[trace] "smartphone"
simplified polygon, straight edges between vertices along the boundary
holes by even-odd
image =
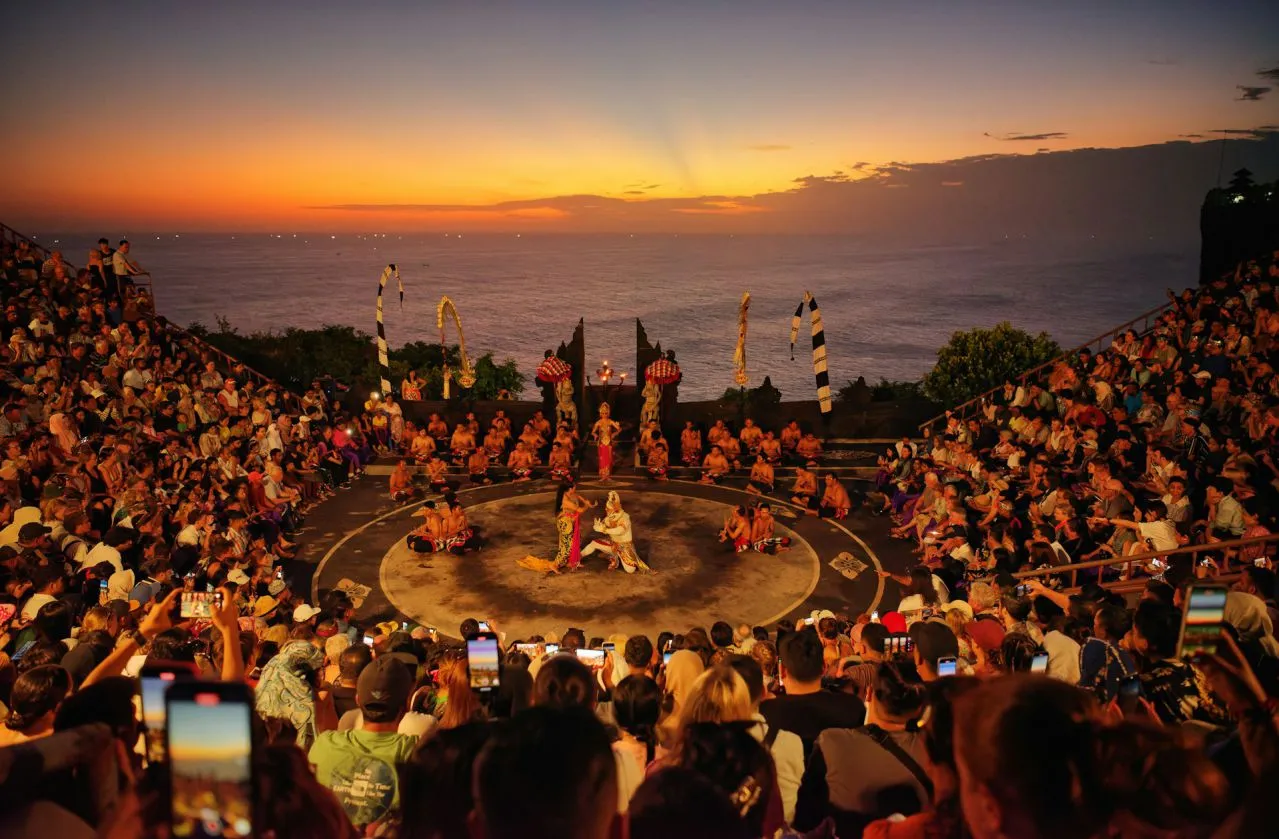
[[[401,630],[407,631],[409,627],[409,622],[406,620],[401,620]]]
[[[546,653],[551,656],[558,654],[560,648],[558,644],[551,644],[549,643],[545,645]]]
[[[605,658],[605,652],[602,650],[578,649],[576,652],[578,659],[594,670],[600,669],[604,666]]]
[[[536,658],[538,655],[538,644],[534,643],[521,643],[515,645],[516,650],[522,652],[532,658]]]
[[[363,642],[366,647],[372,648],[374,644],[374,637],[370,634],[365,634],[363,637]]]
[[[253,700],[250,688],[242,683],[221,682],[175,681],[166,694],[166,745],[170,769],[169,811],[171,836],[178,838],[248,837],[255,834],[253,820],[252,727]]]
[[[212,613],[210,606],[212,599],[211,595],[207,592],[183,591],[180,597],[180,617],[186,619],[209,619]]]
[[[276,580],[284,581],[284,571],[282,566],[277,569],[275,575]]]
[[[957,660],[954,656],[940,657],[937,663],[937,672],[938,676],[953,676],[956,674]]]
[[[877,610],[871,612],[870,621],[873,623],[880,623],[879,614]]]
[[[1159,570],[1164,570],[1168,567],[1166,562],[1156,557],[1150,560],[1151,566]]]
[[[433,636],[438,634],[438,630],[433,626],[427,626],[426,629],[429,634]]]
[[[1036,652],[1032,659],[1030,671],[1036,673],[1042,673],[1046,672],[1048,666],[1049,656],[1046,651]]]
[[[179,680],[190,680],[197,677],[190,664],[185,662],[167,662],[158,660],[145,662],[139,675],[139,694],[144,735],[146,760],[149,764],[164,762],[166,758],[165,747],[166,715],[165,696],[170,686]]]
[[[466,642],[471,689],[487,692],[494,690],[500,685],[499,651],[498,640],[495,634],[488,632],[482,632]]]
[[[1143,696],[1143,692],[1139,675],[1134,674],[1126,677],[1120,681],[1118,689],[1118,697],[1122,699],[1126,698],[1131,699]]]
[[[615,652],[615,644],[612,642],[605,642],[602,644],[602,648],[605,653],[611,654]]]
[[[1178,650],[1179,657],[1186,658],[1202,653],[1214,653],[1221,635],[1227,595],[1227,587],[1212,585],[1192,585],[1186,593]]]
[[[673,655],[673,651],[669,650],[663,653],[662,661],[663,665],[668,665]]]
[[[481,632],[491,632],[489,622],[481,620],[482,621],[478,621],[478,627]]]
[[[814,625],[814,620],[810,617],[803,619],[801,623],[806,626],[810,626]]]
[[[673,639],[669,639],[666,643],[664,648],[664,652],[668,652],[673,650]]]
[[[1016,594],[1018,598],[1027,596],[1030,592],[1030,588],[1029,584],[1018,584],[1016,587]]]
[[[99,604],[105,604],[108,599],[108,580],[104,578],[100,580],[99,587]]]

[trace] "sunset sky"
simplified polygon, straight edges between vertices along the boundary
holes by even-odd
[[[666,206],[661,224],[695,223],[696,214],[740,216],[770,212],[732,199],[800,189],[805,176],[860,178],[891,162],[918,164],[995,154],[1030,154],[1208,139],[1221,130],[1250,131],[1279,123],[1279,5],[1271,2],[884,3],[729,0],[722,2],[435,2],[71,3],[8,3],[1,15],[8,38],[4,109],[0,110],[6,172],[0,218],[11,225],[69,230],[107,225],[186,230],[508,229],[593,229],[590,204],[548,200],[587,195],[620,200],[619,220],[654,216],[653,199],[714,199]]]

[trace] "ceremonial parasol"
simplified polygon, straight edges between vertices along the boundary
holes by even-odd
[[[556,356],[549,356],[539,365],[536,371],[536,378],[541,381],[549,383],[556,383],[569,379],[573,373],[570,365]]]
[[[681,376],[681,372],[677,364],[666,358],[660,358],[649,365],[645,371],[645,381],[652,381],[662,386],[677,382]]]

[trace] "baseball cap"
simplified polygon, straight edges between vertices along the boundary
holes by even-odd
[[[892,634],[900,634],[906,632],[907,628],[905,618],[900,612],[892,611],[882,614],[880,621]]]
[[[230,571],[227,576],[228,581],[239,586],[249,585],[250,580],[249,576],[241,569],[236,568]]]
[[[814,624],[819,622],[824,619],[829,618],[834,619],[836,616],[831,610],[815,610],[810,613],[810,618]]]
[[[967,602],[960,600],[952,600],[940,607],[942,612],[958,611],[962,613],[967,620],[974,620],[974,613],[972,608]]]
[[[19,541],[23,542],[34,540],[51,533],[51,529],[38,522],[30,522],[21,526],[18,535]]]
[[[414,686],[413,675],[405,664],[394,658],[382,656],[374,659],[361,672],[357,682],[356,693],[357,705],[362,709],[385,712],[397,711],[405,706]]]
[[[320,609],[304,603],[297,605],[293,613],[293,622],[300,623],[308,621],[321,613]]]
[[[946,624],[933,621],[921,621],[911,627],[910,633],[922,660],[935,668],[939,657],[958,656],[958,639]]]
[[[285,582],[281,580],[275,579],[270,582],[268,589],[269,594],[274,597],[279,595],[285,590],[286,586]]]

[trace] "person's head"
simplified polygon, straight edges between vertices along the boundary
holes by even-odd
[[[556,655],[545,661],[539,670],[534,685],[534,695],[533,700],[535,705],[556,708],[564,708],[576,706],[593,709],[597,701],[597,692],[595,679],[591,669],[573,655]]]
[[[704,839],[709,836],[718,839],[756,839],[741,816],[739,809],[719,787],[699,772],[678,767],[668,767],[649,776],[635,792],[630,801],[628,812],[628,826],[630,839]]]
[[[866,623],[862,628],[856,647],[858,653],[866,661],[877,661],[881,659],[884,653],[885,642],[891,633],[883,623]]]
[[[675,759],[675,765],[697,772],[721,790],[746,821],[751,836],[763,836],[770,795],[776,783],[776,769],[768,749],[754,737],[751,730],[755,723],[746,721],[730,723],[696,723],[686,729]]]
[[[765,685],[763,669],[758,661],[749,655],[736,655],[728,659],[727,664],[743,681],[747,688],[753,710],[757,708],[764,697]]]
[[[1268,599],[1274,596],[1276,589],[1276,576],[1274,571],[1266,568],[1254,565],[1244,565],[1240,577],[1233,587],[1237,590],[1254,595],[1263,599]]]
[[[914,646],[913,657],[920,676],[929,681],[937,678],[938,661],[944,657],[958,657],[958,639],[946,623],[931,620],[915,622],[908,630]]]
[[[472,777],[476,759],[494,731],[494,725],[478,720],[447,729],[438,728],[422,739],[413,754],[400,768],[399,784],[402,822],[401,835],[407,839],[444,839],[467,836],[467,820],[473,808]]]
[[[1175,608],[1156,601],[1144,600],[1139,603],[1134,614],[1130,634],[1133,649],[1150,660],[1168,659],[1175,656],[1180,632],[1180,613]]]
[[[997,590],[989,584],[984,582],[975,582],[970,588],[968,601],[974,612],[978,614],[992,610],[1000,601],[1000,596]]]
[[[36,634],[39,639],[54,642],[61,641],[70,637],[73,625],[73,612],[69,603],[61,600],[55,600],[44,604],[39,608],[33,623]]]
[[[702,673],[693,684],[685,701],[680,708],[680,728],[685,729],[691,724],[709,722],[730,722],[750,719],[753,709],[750,692],[745,682],[734,669],[726,665],[718,665]]]
[[[711,625],[710,634],[710,639],[712,643],[716,648],[720,649],[731,646],[733,642],[733,631],[731,625],[724,621],[718,621]],[[745,512],[742,508],[738,507],[739,512]]]
[[[824,669],[823,646],[820,639],[815,631],[806,629],[802,631],[790,633],[780,644],[779,657],[781,668],[781,677],[788,691],[793,692],[793,687],[819,685]]]
[[[495,729],[477,758],[473,776],[475,807],[469,819],[470,836],[474,839],[606,839],[617,829],[616,764],[607,730],[591,710],[584,707],[542,707],[529,708]]]
[[[1000,656],[1003,672],[1009,673],[1024,672],[1030,672],[1034,656],[1041,650],[1031,637],[1023,632],[1010,632],[1004,638],[1000,646]]]
[[[363,715],[365,723],[381,724],[397,722],[403,714],[414,685],[413,675],[403,663],[394,658],[380,657],[368,663],[358,675],[356,690],[356,702]]]
[[[337,662],[339,669],[339,679],[348,682],[356,682],[365,668],[372,660],[372,651],[364,644],[348,644],[338,655]],[[333,638],[344,638],[344,635],[338,635]]]
[[[661,715],[662,701],[662,691],[653,679],[645,675],[630,675],[617,684],[612,695],[614,717],[619,728],[651,747],[656,745],[656,728]]]
[[[655,647],[646,635],[635,635],[627,639],[623,654],[626,665],[633,671],[645,671],[655,663]]]
[[[1107,604],[1097,608],[1093,615],[1093,635],[1101,639],[1115,644],[1127,634],[1131,626],[1129,612],[1121,607]]]
[[[72,690],[72,680],[69,672],[59,665],[48,664],[35,667],[22,673],[13,684],[9,699],[9,713],[4,725],[10,730],[27,734],[51,729],[55,715],[59,707]]]
[[[886,727],[890,726],[901,727],[921,714],[926,698],[926,688],[913,664],[908,661],[899,659],[880,662],[876,667],[872,688],[868,693],[868,720]]]

